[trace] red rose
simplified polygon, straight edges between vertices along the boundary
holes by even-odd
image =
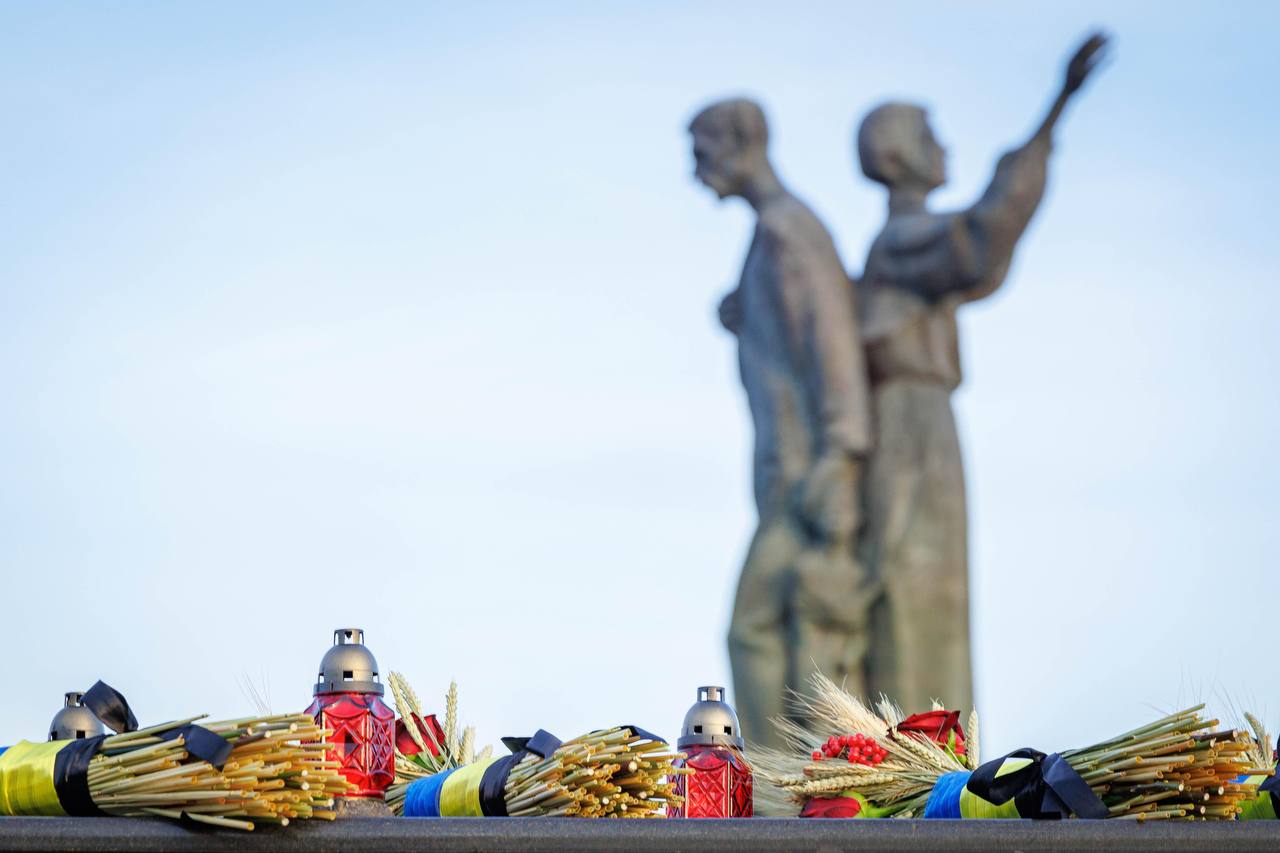
[[[861,810],[861,804],[857,799],[850,797],[837,796],[837,797],[812,798],[807,801],[800,814],[801,818],[857,818]]]
[[[959,711],[936,710],[921,714],[912,714],[895,727],[897,731],[920,733],[932,739],[940,746],[951,749],[958,756],[965,755],[964,732],[959,722]]]
[[[419,716],[415,717],[419,733],[429,752],[433,755],[440,755],[435,744],[443,744],[444,738],[444,732],[434,714],[423,717]],[[421,750],[409,731],[404,718],[397,719],[395,726],[395,737],[397,750],[406,756],[418,754]]]

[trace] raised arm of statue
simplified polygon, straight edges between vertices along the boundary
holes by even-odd
[[[1051,149],[1048,137],[1037,135],[1022,147],[1006,153],[1000,158],[989,186],[977,203],[967,210],[955,215],[950,228],[956,262],[955,292],[963,301],[972,301],[986,297],[998,289],[1006,277],[1016,245],[1042,200],[1046,182],[1048,156]]]
[[[1049,138],[1067,103],[1083,86],[1088,78],[1106,58],[1107,36],[1100,32],[1095,32],[1083,42],[1067,65],[1062,89],[1052,105],[1035,136]]]
[[[964,301],[976,300],[991,294],[1004,282],[1016,245],[1042,200],[1046,182],[1047,164],[1052,145],[1052,133],[1066,105],[1101,61],[1107,41],[1104,35],[1094,34],[1083,43],[1068,63],[1063,86],[1042,123],[1026,144],[1001,156],[989,188],[974,206],[958,215],[952,225],[952,239],[956,242],[960,276],[957,282],[959,294]]]

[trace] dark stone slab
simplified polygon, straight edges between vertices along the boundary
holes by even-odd
[[[544,819],[351,819],[330,823],[296,824],[287,828],[262,828],[250,833],[221,830],[191,830],[164,820],[112,818],[0,818],[0,851],[297,851],[301,853],[390,853],[394,851],[423,851],[427,853],[585,853],[591,851],[738,853],[757,850],[838,853],[842,851],[1123,851],[1129,853],[1164,851],[1280,851],[1280,822],[1188,823],[1161,822],[1142,825],[1127,821],[1089,821],[1041,822],[989,820],[956,821],[866,820],[641,820],[633,821]]]

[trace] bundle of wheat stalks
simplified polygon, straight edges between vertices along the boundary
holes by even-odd
[[[441,806],[405,807],[414,797],[413,786],[447,787],[470,774],[476,778],[495,769],[503,771],[500,813],[515,817],[557,816],[642,818],[663,816],[664,805],[682,803],[672,780],[676,774],[686,772],[673,767],[673,761],[684,756],[671,751],[667,743],[633,727],[621,726],[584,735],[548,750],[546,756],[526,750],[504,759],[481,759],[448,778],[436,773],[430,778],[399,777],[387,792],[386,801],[396,813],[412,816],[445,816],[494,814],[487,806],[460,812]],[[495,762],[511,762],[505,768]]]
[[[90,797],[98,808],[111,815],[154,815],[252,831],[256,822],[287,825],[291,819],[333,819],[334,797],[346,793],[348,784],[338,771],[339,762],[328,759],[329,744],[322,742],[328,731],[319,728],[311,716],[293,713],[200,724],[231,743],[231,755],[220,770],[202,760],[191,760],[182,736],[165,741],[161,736],[202,718],[192,718],[107,737],[98,753],[90,762],[87,773]]]
[[[837,796],[849,790],[862,795],[879,816],[920,817],[936,782],[944,774],[978,768],[977,714],[969,716],[966,756],[961,757],[923,734],[895,730],[904,717],[902,711],[883,697],[873,710],[819,673],[812,680],[812,697],[798,697],[798,709],[809,722],[803,726],[789,720],[774,720],[789,747],[786,751],[759,749],[753,754],[757,774],[769,783],[757,792],[757,810],[763,814],[795,814],[809,798]],[[1233,819],[1256,787],[1235,782],[1238,777],[1255,771],[1249,752],[1252,742],[1242,731],[1215,731],[1218,721],[1201,718],[1202,705],[1166,717],[1093,746],[1061,753],[1061,757],[1081,776],[1114,817],[1142,820],[1179,818]],[[811,750],[832,735],[860,733],[887,751],[883,762],[872,765],[812,760]]]
[[[1183,818],[1198,819],[1234,819],[1241,812],[1241,802],[1254,796],[1256,787],[1234,782],[1238,777],[1255,772],[1250,754],[1251,742],[1245,732],[1234,730],[1213,731],[1219,720],[1207,720],[1199,716],[1204,704],[1162,718],[1150,724],[1086,748],[1061,753],[1108,807],[1110,816],[1140,820]]]
[[[883,815],[909,817],[921,811],[936,780],[946,773],[976,769],[978,757],[978,729],[976,713],[969,716],[965,758],[957,755],[928,737],[914,732],[894,733],[894,728],[906,718],[902,711],[884,696],[872,709],[819,672],[811,676],[811,695],[794,694],[797,715],[808,722],[803,725],[783,717],[772,720],[788,746],[784,751],[758,747],[750,751],[756,775],[769,784],[756,787],[756,812],[766,816],[796,815],[810,798],[835,796],[854,789]],[[812,751],[832,736],[861,734],[884,750],[884,759],[874,765],[813,760]]]
[[[684,801],[676,795],[673,776],[689,771],[674,768],[672,762],[685,756],[671,751],[668,744],[626,726],[591,733],[564,743],[549,757],[528,756],[512,770],[504,786],[508,814],[512,816],[562,816],[642,818],[663,816],[662,808],[668,804],[678,805]]]

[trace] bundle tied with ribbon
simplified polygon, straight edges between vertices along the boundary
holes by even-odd
[[[1201,718],[1202,705],[1179,712],[1089,747],[1050,754],[1022,748],[991,762],[978,764],[976,715],[970,717],[967,745],[956,713],[941,709],[908,718],[887,699],[870,708],[819,673],[812,681],[812,696],[799,698],[804,726],[789,720],[774,721],[790,746],[786,751],[756,750],[756,774],[772,784],[757,795],[757,811],[769,814],[796,814],[812,817],[882,817],[1059,819],[1068,817],[1155,820],[1172,818],[1235,819],[1258,788],[1236,781],[1253,763],[1248,756],[1249,740],[1242,731],[1215,731],[1218,721]]]
[[[672,761],[678,757],[662,739],[636,726],[627,725],[594,732],[564,743],[545,730],[539,730],[530,738],[503,738],[512,754],[487,759],[405,783],[397,783],[388,791],[387,800],[405,817],[566,816],[595,817],[659,817],[665,804],[680,801],[674,791]]]
[[[291,818],[332,818],[333,797],[348,790],[322,740],[325,733],[307,715],[280,715],[198,724],[200,716],[141,729],[124,696],[99,680],[81,700],[115,734],[43,743],[20,742],[0,751],[0,815],[65,816],[149,815],[240,829],[253,829],[255,822],[287,824]]]
[[[929,794],[922,817],[943,819],[1008,818],[1014,819],[1121,818],[1143,821],[1177,818],[1232,819],[1242,814],[1250,801],[1249,782],[1231,775],[1250,764],[1241,731],[1208,732],[1218,721],[1199,719],[1196,708],[1171,715],[1145,727],[1088,748],[1047,755],[1031,748],[1019,749],[973,770],[952,772],[938,778]]]
[[[490,758],[428,776],[406,786],[402,815],[409,817],[458,817],[509,816],[505,791],[512,770],[527,756],[546,758],[562,745],[560,740],[544,730],[538,730],[533,737],[520,739],[503,739],[512,751],[508,756]]]

